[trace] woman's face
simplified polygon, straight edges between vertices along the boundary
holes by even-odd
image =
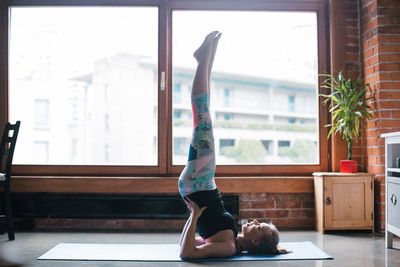
[[[255,219],[243,225],[242,226],[242,233],[244,238],[251,240],[259,240],[266,237],[269,238],[273,238],[274,235],[277,231],[276,227],[271,223],[266,223],[264,222],[260,223]]]

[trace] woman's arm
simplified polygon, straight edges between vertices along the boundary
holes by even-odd
[[[195,238],[195,242],[196,246],[204,245],[205,244],[205,240],[201,237],[200,236]]]
[[[185,260],[192,259],[197,259],[213,257],[226,257],[234,255],[236,251],[236,249],[233,243],[221,242],[207,243],[200,245],[196,245],[195,234],[195,230],[198,217],[192,216],[193,212],[189,218],[190,222],[185,234],[183,240],[180,253],[180,257]]]
[[[191,212],[190,216],[187,222],[188,225],[186,229],[182,234],[182,240],[180,254],[181,259],[191,259],[211,257],[224,257],[233,255],[236,251],[233,243],[228,242],[203,243],[202,245],[198,245],[195,237],[195,233],[197,221],[206,207],[199,208],[197,204],[187,199],[186,201]]]
[[[182,243],[184,235],[186,234],[187,228],[190,222],[190,217],[186,222],[184,227],[183,228],[181,235],[179,244],[180,244],[181,247],[182,245]],[[198,236],[199,237],[195,237],[195,245],[197,246],[204,245],[205,243],[204,239],[202,237]]]
[[[183,231],[181,238],[181,247],[180,254],[181,258],[187,258],[191,255],[193,254],[196,249],[195,231],[198,218],[200,215],[197,214],[200,212],[195,212],[192,210],[188,220],[187,223],[186,231]]]
[[[190,217],[189,217],[184,226],[182,231],[179,244],[181,245],[179,246],[182,246],[182,242],[184,237],[186,234],[187,229],[190,222]]]

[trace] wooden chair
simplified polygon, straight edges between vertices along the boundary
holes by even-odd
[[[12,164],[13,156],[18,134],[20,125],[20,121],[18,121],[14,124],[7,123],[4,130],[0,145],[0,189],[3,188],[1,203],[0,219],[0,223],[4,224],[5,221],[8,234],[9,240],[15,240],[13,221],[11,204],[10,182],[12,174]]]

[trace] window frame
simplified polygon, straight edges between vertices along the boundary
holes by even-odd
[[[245,1],[202,1],[197,2],[179,0],[175,1],[170,1],[170,9],[168,12],[171,18],[173,10],[206,10],[255,11],[308,11],[315,12],[317,17],[318,59],[318,73],[328,73],[328,57],[329,53],[327,45],[327,13],[325,1],[312,0],[308,1]],[[216,176],[233,176],[251,176],[292,175],[310,175],[316,171],[325,171],[329,168],[327,130],[325,126],[328,122],[328,107],[322,104],[321,98],[319,95],[319,164],[262,165],[217,165],[216,172]],[[178,175],[183,169],[184,165],[172,165],[172,156],[171,144],[169,144],[168,151],[168,173]],[[169,123],[168,139],[172,141],[172,124]],[[168,45],[170,49],[169,53],[171,54],[172,46],[172,36],[168,41]],[[168,73],[168,80],[172,82],[172,72]],[[172,108],[171,95],[168,100],[168,105]],[[170,68],[172,71],[172,63],[169,59]],[[322,93],[319,85],[318,93]],[[170,23],[170,28],[172,31],[172,24]],[[317,81],[320,85],[321,80]]]
[[[135,177],[150,176],[177,177],[185,166],[172,164],[173,150],[172,122],[173,118],[172,49],[172,14],[174,10],[226,10],[237,11],[241,10],[252,11],[307,11],[316,12],[317,17],[318,53],[318,73],[328,73],[328,59],[329,52],[327,38],[327,6],[325,0],[284,1],[274,0],[269,1],[255,0],[201,0],[197,1],[179,0],[10,0],[0,2],[0,103],[0,122],[3,126],[8,120],[8,48],[9,24],[10,12],[8,8],[22,6],[26,7],[45,6],[74,6],[78,7],[91,6],[146,6],[158,8],[158,35],[159,41],[158,58],[158,164],[154,166],[85,165],[14,165],[13,171],[15,175],[28,176],[86,176],[109,177],[118,176]],[[320,164],[284,165],[218,165],[216,176],[236,176],[309,175],[315,171],[325,171],[329,168],[327,130],[325,126],[328,122],[328,108],[319,101],[319,150]],[[165,91],[160,86],[160,79],[165,73]]]

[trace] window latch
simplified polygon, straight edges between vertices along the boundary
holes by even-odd
[[[160,85],[160,89],[161,91],[165,91],[165,71],[162,71],[161,74]]]

